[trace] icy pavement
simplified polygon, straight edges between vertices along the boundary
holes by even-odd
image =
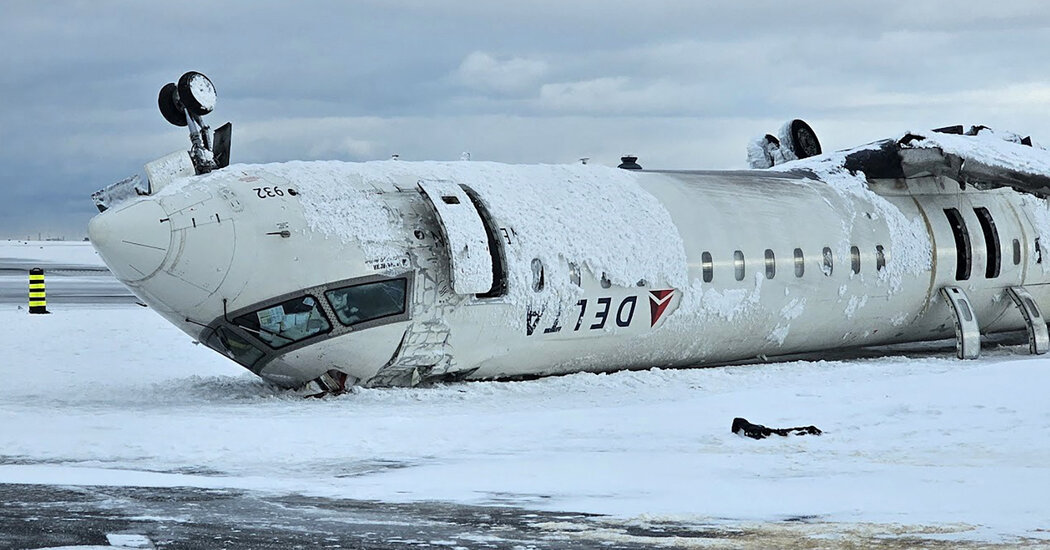
[[[492,548],[587,549],[589,541],[565,535],[565,526],[577,526],[589,519],[586,515],[543,512],[528,513],[509,507],[475,507],[431,502],[389,505],[383,503],[258,494],[247,491],[181,488],[69,487],[0,485],[0,500],[17,503],[18,516],[0,513],[0,548],[77,548],[117,547],[178,549],[239,548],[284,550],[290,548],[323,548],[416,549]],[[641,542],[615,541],[602,548],[640,550],[651,547],[644,542],[666,537],[655,533],[636,537]],[[52,519],[55,509],[63,510],[64,517]]]
[[[984,359],[966,362],[953,359],[951,347],[896,347],[887,358],[787,362],[703,369],[583,374],[521,382],[464,383],[414,389],[372,389],[328,399],[302,399],[276,390],[217,354],[195,344],[147,308],[89,303],[52,308],[53,315],[30,316],[12,304],[0,304],[0,532],[12,538],[18,525],[29,534],[14,547],[105,544],[105,534],[128,532],[122,526],[142,527],[159,548],[190,548],[189,541],[245,523],[250,529],[226,547],[258,547],[253,538],[268,534],[286,547],[308,540],[320,548],[331,533],[334,545],[376,547],[551,548],[630,547],[913,546],[1050,546],[1050,406],[1046,397],[1050,360],[1025,355],[1025,345],[986,345]],[[754,441],[729,433],[736,416],[769,426],[817,425],[824,435]],[[402,520],[395,533],[360,524]],[[37,524],[67,538],[31,538]],[[387,547],[360,538],[375,532]],[[497,520],[470,520],[488,512]]]
[[[655,548],[741,549],[858,547],[871,548],[940,548],[977,547],[954,536],[960,526],[914,527],[861,524],[836,525],[831,533],[827,525],[800,518],[774,523],[756,522],[729,526],[722,522],[702,522],[643,517],[627,520],[592,515],[523,510],[514,507],[472,506],[436,502],[388,503],[260,494],[251,491],[180,488],[149,489],[126,487],[64,487],[0,485],[0,501],[16,503],[18,514],[0,514],[0,548],[38,548],[82,550],[117,547],[197,550],[204,548],[249,548],[253,550],[299,548],[438,549],[448,550],[483,549],[578,550],[596,548],[611,550],[641,550]],[[1037,546],[1038,540],[1021,540],[1016,543]]]

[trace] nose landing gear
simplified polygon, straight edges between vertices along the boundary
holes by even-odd
[[[210,128],[203,123],[202,117],[212,112],[215,106],[217,98],[215,88],[210,79],[202,73],[191,71],[182,75],[177,83],[169,83],[161,88],[158,99],[158,105],[162,115],[169,123],[181,127],[188,127],[191,143],[190,155],[196,174],[204,174],[229,165],[230,136],[233,126],[228,122],[215,131],[214,140]]]

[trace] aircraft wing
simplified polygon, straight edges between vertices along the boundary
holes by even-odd
[[[971,129],[972,135],[934,130],[927,133],[908,133],[898,139],[885,140],[846,152],[843,167],[852,172],[862,172],[870,179],[892,179],[928,176],[948,176],[963,185],[971,185],[980,188],[1009,187],[1043,197],[1050,197],[1050,151],[1032,146],[1029,138],[1019,139],[1012,134],[1001,134],[982,128]]]

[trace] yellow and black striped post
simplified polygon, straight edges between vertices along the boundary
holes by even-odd
[[[44,271],[40,268],[32,268],[29,273],[29,313],[34,314],[45,314],[49,313],[46,308],[46,297],[44,275]]]

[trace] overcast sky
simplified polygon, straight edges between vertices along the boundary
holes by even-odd
[[[992,2],[986,0],[845,2],[761,1],[746,2],[575,0],[520,2],[409,0],[324,2],[320,1],[156,2],[0,0],[0,238],[47,235],[81,239],[94,208],[89,193],[141,170],[145,162],[190,145],[184,129],[167,125],[157,110],[157,90],[189,69],[204,72],[217,84],[219,102],[208,123],[234,122],[232,162],[265,162],[298,159],[382,160],[397,152],[404,160],[455,160],[468,150],[474,159],[522,163],[564,163],[584,157],[615,166],[622,153],[635,153],[646,168],[744,168],[746,140],[800,117],[812,125],[828,151],[908,131],[959,123],[1010,129],[1050,144],[1050,7],[1044,0]]]

